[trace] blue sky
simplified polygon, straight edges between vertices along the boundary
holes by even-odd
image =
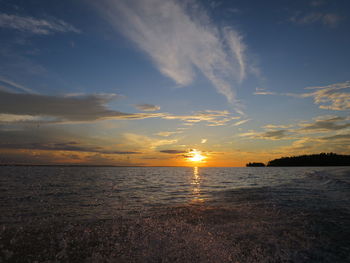
[[[192,148],[199,150],[207,157],[200,165],[217,166],[239,166],[248,161],[265,161],[283,155],[330,151],[349,154],[350,65],[349,2],[322,0],[298,1],[243,1],[147,0],[59,1],[15,1],[0,1],[0,93],[0,161],[6,163],[69,163],[127,165],[191,165],[187,160]]]

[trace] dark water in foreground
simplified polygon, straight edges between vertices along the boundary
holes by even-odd
[[[350,168],[343,167],[281,168],[142,168],[0,167],[0,213],[0,262],[230,262],[350,262]]]

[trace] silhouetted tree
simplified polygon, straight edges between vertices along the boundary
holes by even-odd
[[[287,157],[284,157],[277,159],[272,160],[268,162],[267,166],[350,166],[350,155],[340,155],[333,153],[322,153],[318,154],[306,155]]]
[[[246,167],[265,167],[265,164],[263,163],[254,162],[252,163],[250,162],[246,164]]]

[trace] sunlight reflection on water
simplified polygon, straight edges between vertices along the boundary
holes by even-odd
[[[192,189],[192,194],[193,198],[191,201],[196,203],[197,202],[204,202],[204,199],[202,195],[201,194],[201,178],[198,167],[193,167],[193,175],[191,183]]]

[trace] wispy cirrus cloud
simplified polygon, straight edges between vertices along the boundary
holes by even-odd
[[[156,111],[160,110],[160,106],[155,105],[151,104],[138,104],[134,106],[139,110],[146,111]]]
[[[350,142],[350,133],[340,133],[342,134],[338,134],[330,136],[323,137],[322,139],[327,140],[335,140],[343,142],[346,141],[346,142]]]
[[[239,134],[239,136],[243,137],[247,137],[253,139],[275,140],[288,139],[290,139],[289,131],[287,130],[272,130],[274,131],[258,132],[254,131],[250,131],[243,133]]]
[[[246,72],[245,44],[240,33],[230,27],[221,27],[214,25],[204,10],[195,1],[180,2],[173,0],[153,0],[147,1],[137,0],[123,1],[104,0],[99,6],[104,17],[116,28],[121,31],[141,49],[152,58],[154,63],[161,73],[175,81],[178,85],[186,86],[192,83],[196,76],[197,69],[211,82],[218,92],[224,95],[230,103],[236,103],[236,110],[239,111],[233,83],[239,83],[245,78]]]
[[[350,80],[345,82],[332,84],[326,86],[322,86],[308,87],[304,89],[309,90],[314,90],[313,92],[301,93],[281,93],[273,92],[262,89],[257,89],[254,95],[271,95],[288,96],[298,98],[306,98],[310,97],[313,98],[315,104],[319,105],[319,108],[323,109],[339,111],[344,111],[350,109]]]
[[[2,76],[0,76],[0,92],[1,90],[10,91],[17,91],[29,93],[36,93],[35,91],[31,89],[13,81],[9,79]]]
[[[322,109],[337,110],[337,111],[348,110],[350,109],[350,81],[345,81],[347,82],[333,84],[326,86],[310,87],[306,89],[312,90],[316,90],[314,92],[301,94],[300,96],[305,98],[307,97],[311,97],[314,99],[314,103],[320,105],[319,107]]]
[[[305,132],[320,132],[335,131],[345,129],[350,127],[350,123],[346,118],[337,116],[332,117],[322,118],[317,118],[314,122],[308,123],[300,123],[299,126],[301,126],[300,130]]]
[[[47,35],[60,32],[61,33],[71,32],[76,33],[80,33],[81,31],[75,27],[69,24],[62,20],[54,18],[46,19],[40,19],[28,16],[13,15],[2,13],[0,16],[0,28],[5,28],[17,30],[23,32],[39,35]]]
[[[271,130],[276,129],[285,129],[290,128],[294,126],[293,124],[285,125],[278,125],[272,124],[268,124],[262,127],[265,129]]]
[[[251,130],[247,132],[239,134],[239,136],[254,139],[276,140],[287,139],[297,139],[301,137],[305,137],[305,134],[316,134],[320,133],[329,134],[325,136],[333,136],[334,132],[342,131],[346,131],[350,126],[349,118],[342,117],[338,116],[321,116],[316,118],[311,121],[302,121],[294,124],[286,125],[274,125],[270,124],[263,127],[264,131],[262,132]]]
[[[350,147],[350,133],[343,133],[329,136],[320,136],[318,137],[304,136],[293,142],[291,145],[280,147],[279,150],[288,154],[288,155],[293,154],[299,154],[304,153],[306,154],[320,152],[335,152],[339,153],[348,154]]]
[[[241,120],[234,123],[233,122],[233,126],[239,126],[244,124],[250,121],[252,119],[244,119],[246,120]]]
[[[326,1],[320,0],[314,0],[310,2],[310,5],[313,7],[318,7],[326,3],[324,2]]]
[[[206,111],[198,111],[194,113],[191,115],[166,115],[162,117],[163,119],[174,120],[181,120],[188,124],[192,124],[202,122],[207,122],[209,127],[210,126],[221,126],[226,125],[233,120],[236,120],[241,118],[238,116],[232,116],[231,112],[227,111],[226,111],[204,110]]]
[[[300,25],[312,24],[316,23],[320,23],[326,26],[331,27],[336,27],[339,23],[341,21],[342,17],[334,13],[333,13],[332,13],[310,12],[312,13],[300,14],[294,15],[294,16],[290,18],[290,21]]]
[[[257,95],[274,95],[278,94],[276,92],[272,92],[267,90],[264,88],[256,88],[255,92],[252,94]]]
[[[156,135],[164,137],[168,137],[176,134],[182,133],[184,131],[162,131],[164,132],[159,132],[154,135]]]

